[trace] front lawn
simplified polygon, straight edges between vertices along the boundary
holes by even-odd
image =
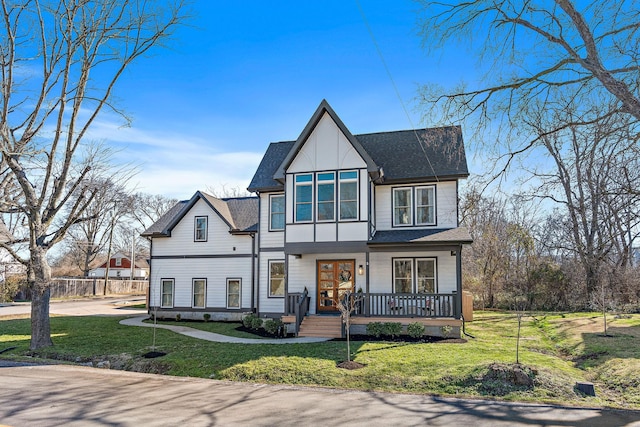
[[[640,409],[640,315],[622,319],[610,319],[612,337],[600,337],[594,326],[601,322],[596,314],[581,314],[526,317],[523,323],[520,354],[520,362],[533,381],[533,385],[521,385],[509,380],[510,370],[515,362],[517,323],[515,316],[507,313],[476,313],[476,321],[467,324],[466,331],[475,338],[466,337],[467,343],[444,342],[428,343],[372,342],[352,341],[353,360],[365,365],[363,369],[349,370],[337,368],[337,363],[346,359],[346,343],[341,341],[307,344],[225,344],[202,341],[160,329],[156,331],[156,350],[167,354],[154,360],[141,357],[152,349],[153,329],[118,325],[119,317],[55,317],[51,319],[54,346],[33,356],[76,362],[109,360],[112,368],[186,376],[272,383],[477,397],[493,397],[508,400],[547,402],[581,405],[623,407]],[[25,319],[0,320],[0,350],[17,347],[0,355],[5,358],[23,358],[29,354],[29,321]],[[584,397],[574,390],[575,381],[594,381],[598,397]],[[230,325],[209,322],[196,325],[218,333]],[[184,322],[179,322],[184,326],[197,326]]]

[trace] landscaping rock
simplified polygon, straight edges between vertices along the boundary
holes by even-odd
[[[96,364],[96,367],[102,369],[109,369],[111,368],[111,364],[110,361],[106,360],[107,361],[101,361]]]

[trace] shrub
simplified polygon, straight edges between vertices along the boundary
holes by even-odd
[[[383,323],[383,335],[386,335],[391,337],[392,338],[398,337],[402,332],[402,324],[398,322],[387,322]]]
[[[4,282],[0,284],[0,302],[12,302],[14,298],[18,293],[22,289],[27,287],[26,278],[22,276],[18,275],[14,275],[6,278]]]
[[[247,315],[242,319],[243,326],[248,329],[252,329],[252,323],[257,317],[255,314],[251,313]]]
[[[276,336],[282,329],[284,325],[282,321],[279,319],[269,319],[264,322],[263,326],[266,332],[272,335]]]
[[[410,337],[415,338],[421,338],[424,334],[426,328],[425,327],[422,323],[418,322],[413,322],[415,323],[410,323],[407,327],[407,332]]]
[[[263,320],[260,318],[256,316],[257,317],[252,318],[251,321],[250,329],[258,331],[256,330],[260,329],[263,325]]]
[[[176,321],[179,322],[181,321],[181,314],[179,313],[177,314],[176,315]]]
[[[381,322],[372,322],[367,324],[366,328],[366,332],[367,334],[375,337],[378,338],[382,335],[383,330]]]
[[[212,316],[208,313],[204,313],[203,316],[204,321],[205,323],[209,321],[211,317]]]

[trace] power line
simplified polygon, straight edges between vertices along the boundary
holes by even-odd
[[[434,175],[436,182],[440,181],[422,143],[417,133],[416,128],[409,114],[405,104],[401,96],[394,79],[381,50],[373,32],[369,24],[366,16],[359,0],[355,0],[357,6],[360,12],[361,16],[379,56],[385,70],[403,110],[419,145]]]

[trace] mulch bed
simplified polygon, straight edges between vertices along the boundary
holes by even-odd
[[[401,336],[392,338],[387,336],[381,336],[376,338],[375,336],[370,335],[350,334],[350,341],[383,342],[415,343],[466,343],[467,339],[457,338],[447,338],[431,336],[425,336],[418,338],[414,338],[407,335],[401,335]],[[346,341],[346,338],[337,338],[333,341]]]
[[[338,363],[336,366],[343,369],[353,370],[362,368],[367,365],[365,365],[354,361],[345,361]]]

